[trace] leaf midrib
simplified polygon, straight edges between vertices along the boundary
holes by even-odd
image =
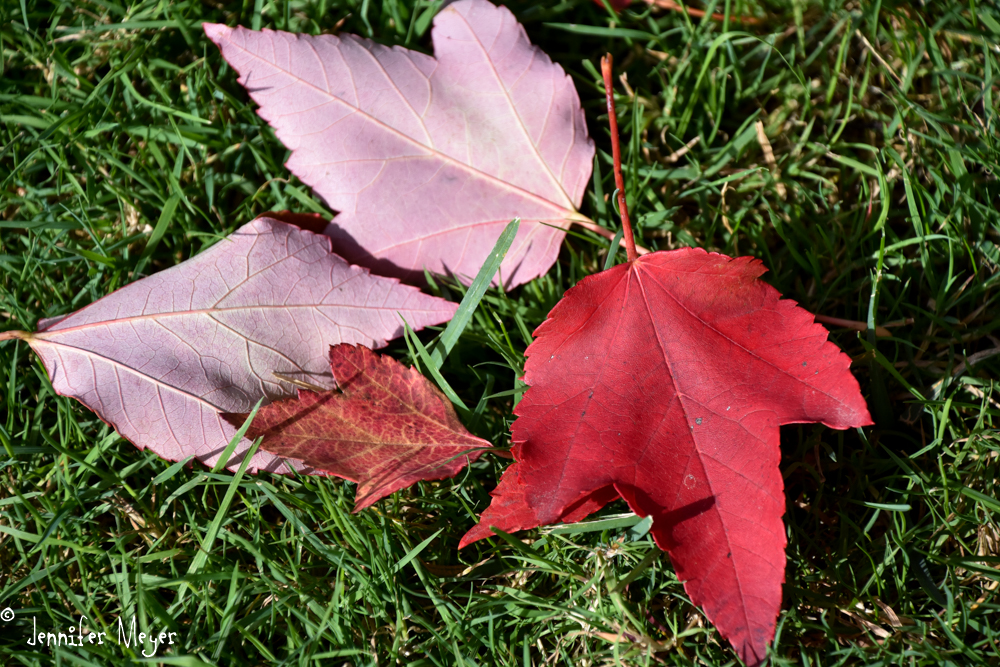
[[[410,308],[391,308],[383,306],[364,306],[332,303],[327,304],[260,305],[225,308],[213,308],[157,313],[153,313],[87,323],[69,327],[39,332],[31,335],[31,339],[39,339],[56,344],[64,344],[52,339],[58,334],[77,332],[97,327],[146,320],[156,320],[178,317],[205,315],[211,316],[218,313],[259,310],[283,310],[337,308],[343,308],[361,310],[384,311],[414,313],[434,313],[439,311],[432,309]],[[239,334],[244,338],[250,339],[246,335]]]
[[[483,53],[483,57],[488,64],[499,89],[503,91],[503,95],[514,118],[515,118],[525,140],[533,148],[533,153],[553,183],[568,203],[572,201],[561,182],[550,169],[548,164],[540,154],[537,146],[530,136],[514,104],[506,87],[503,83],[486,48],[465,16],[452,9],[452,13],[458,16],[466,25]],[[548,114],[551,114],[551,99],[545,123],[548,124]],[[536,55],[533,51],[531,57],[533,62]],[[532,48],[537,49],[533,44]],[[572,149],[572,142],[569,148]]]
[[[140,370],[118,360],[95,351],[59,342],[34,337],[29,340],[29,344],[40,343],[57,347],[61,347],[100,359],[116,368],[124,369],[128,372],[148,381],[156,387],[164,387],[184,397],[208,407],[217,414],[222,411],[221,407],[215,405],[204,398],[154,377],[144,373]],[[161,410],[164,414],[166,418],[166,410]]]
[[[675,380],[675,375],[664,342],[661,338],[659,329],[655,324],[655,320],[639,270],[639,265],[636,260],[628,271],[629,277],[634,273],[644,305],[652,323],[652,327],[664,361],[667,366],[669,378],[686,421],[690,424],[690,418],[688,409],[685,405],[684,397]],[[722,513],[715,504],[715,513],[724,527],[723,531],[731,558],[731,562],[739,590],[740,608],[746,629],[753,626],[750,619],[746,601],[747,597],[743,589],[743,582],[736,566],[737,555],[733,549],[733,545],[728,528]],[[692,430],[689,435],[694,450],[697,454],[697,460],[712,497],[717,499],[718,495],[715,489],[703,458],[703,453]],[[670,293],[671,298],[688,313],[697,318]],[[664,287],[654,280],[661,288]]]

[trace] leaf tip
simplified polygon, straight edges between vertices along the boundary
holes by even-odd
[[[207,37],[212,41],[218,44],[232,33],[233,29],[223,24],[218,24],[205,22],[202,23],[202,27]]]
[[[458,545],[458,549],[460,550],[476,542],[486,538],[491,537],[496,535],[492,529],[492,526],[488,523],[484,523],[482,520],[471,528],[462,536]]]
[[[365,494],[360,487],[355,500],[355,504],[351,512],[352,516],[370,507],[380,500],[392,494],[390,493],[382,493],[380,496],[377,492],[370,490]]]

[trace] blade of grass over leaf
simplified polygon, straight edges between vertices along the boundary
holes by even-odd
[[[232,438],[216,462],[211,469],[211,473],[219,473],[230,465],[230,460],[239,443],[246,434],[263,403],[263,399],[259,399]],[[242,468],[242,460],[240,464]]]
[[[568,534],[592,532],[630,528],[634,526],[644,519],[634,514],[623,515],[623,516],[563,525],[559,525],[544,529],[545,532],[556,534]]]
[[[410,328],[408,324],[405,324],[405,334],[408,345],[412,345],[416,352],[417,356],[424,368],[428,370],[435,382],[453,404],[466,414],[470,411],[464,402],[457,394],[440,372],[440,365],[435,363],[431,355],[423,344]]]
[[[204,566],[212,551],[216,538],[232,502],[238,490],[240,482],[252,458],[260,444],[260,438],[254,441],[229,484],[224,497],[213,520],[201,541],[200,548],[188,569],[188,576],[195,575]],[[244,433],[237,432],[241,439],[251,424],[260,406],[259,402],[248,417],[243,427],[239,429]]]
[[[486,291],[494,279],[502,278],[497,275],[501,264],[516,236],[520,223],[520,219],[515,218],[505,228],[466,292],[455,313],[438,339],[430,355],[429,361],[423,362],[439,370],[461,335],[465,330]]]

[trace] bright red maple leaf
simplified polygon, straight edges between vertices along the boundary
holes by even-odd
[[[277,401],[260,409],[247,433],[250,438],[263,437],[261,449],[278,456],[300,460],[308,466],[358,483],[355,511],[363,509],[392,493],[420,481],[452,477],[468,463],[476,459],[490,443],[469,433],[460,422],[451,404],[441,391],[415,369],[405,367],[391,357],[377,355],[366,347],[343,344],[330,347],[330,369],[341,391],[299,391],[298,398]],[[226,415],[234,425],[242,424],[247,415]]]
[[[527,350],[524,380],[530,387],[514,411],[518,418],[512,427],[514,464],[507,469],[481,522],[462,538],[461,547],[491,534],[490,525],[509,532],[545,524],[579,520],[620,495],[639,516],[654,516],[652,536],[668,553],[688,593],[749,665],[759,665],[774,634],[784,576],[783,482],[779,469],[779,425],[819,421],[838,430],[872,424],[847,356],[827,340],[827,331],[807,312],[758,278],[765,269],[756,258],[731,258],[697,249],[653,253],[583,279],[556,305]]]

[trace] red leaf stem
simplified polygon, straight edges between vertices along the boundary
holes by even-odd
[[[607,107],[609,116],[615,179],[619,209],[623,228],[628,260],[633,261],[638,258],[633,233],[629,219],[624,189],[624,183],[621,168],[621,156],[615,107],[613,95],[612,72],[613,58],[609,52],[601,61],[602,71],[606,92]]]

